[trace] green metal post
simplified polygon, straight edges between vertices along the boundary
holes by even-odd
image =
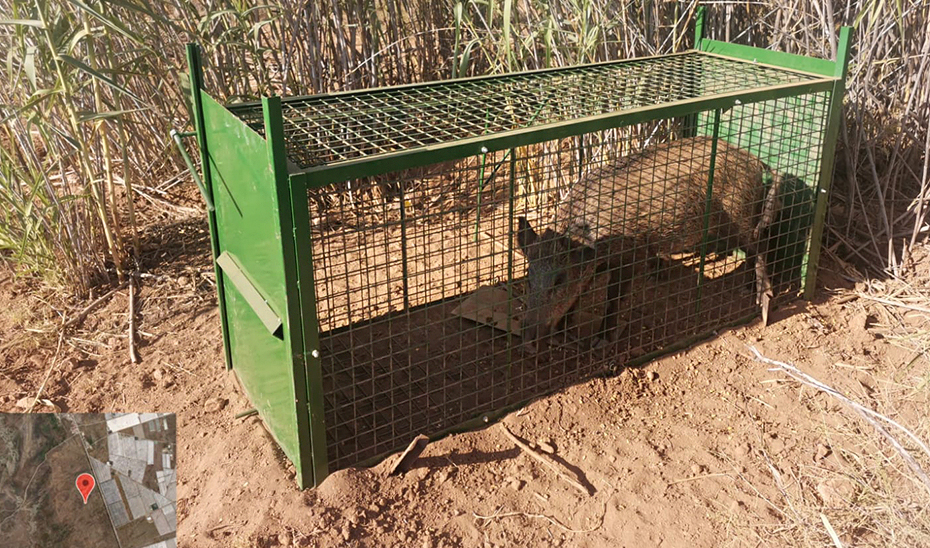
[[[199,47],[195,44],[187,44],[186,51],[190,73],[191,101],[194,118],[193,123],[201,153],[203,190],[207,199],[207,203],[212,205],[214,201],[209,155],[205,131],[204,114],[201,93],[203,86],[203,76],[201,59]],[[232,353],[230,347],[229,327],[225,307],[225,290],[223,277],[215,262],[221,251],[215,210],[209,209],[208,216],[212,251],[218,298],[218,307],[224,344],[225,365],[227,369],[233,368]]]
[[[508,218],[507,277],[508,306],[506,327],[507,331],[507,369],[505,391],[505,402],[507,394],[512,390],[513,351],[514,342],[511,323],[514,316],[514,310],[513,303],[515,298],[513,292],[514,268],[514,234],[513,230],[515,218],[516,174],[517,164],[516,149],[510,149],[510,171],[508,195]]]
[[[696,11],[695,31],[694,38],[694,49],[701,50],[701,42],[704,36],[704,25],[706,8],[703,6],[699,6]]]
[[[287,165],[281,101],[279,97],[265,97],[262,101],[268,160],[271,169],[278,201],[280,230],[284,264],[284,285],[286,289],[287,325],[283,333],[293,359],[293,376],[298,446],[298,459],[294,463],[297,474],[297,482],[303,488],[316,484],[310,427],[310,416],[307,399],[306,359],[307,355],[302,317],[302,305],[299,281],[297,243],[290,235],[296,235],[294,211],[299,205],[293,203],[292,194]],[[301,203],[306,210],[307,199],[305,194]],[[309,227],[309,220],[304,226]]]
[[[313,485],[318,487],[329,473],[324,408],[322,365],[322,350],[319,339],[319,326],[316,305],[315,284],[307,186],[291,178],[290,186],[297,260],[298,285],[302,314],[301,313],[304,345],[303,358],[306,374],[306,390],[307,410],[310,428],[310,449],[312,453]]]
[[[707,241],[709,233],[713,194],[713,184],[717,151],[717,142],[719,135],[719,129],[721,112],[718,108],[714,113],[713,132],[712,137],[710,162],[705,201],[705,208],[699,272],[696,311],[700,312],[702,292],[704,279],[704,272],[707,250]]]
[[[831,93],[829,114],[824,139],[817,199],[814,215],[814,220],[809,239],[806,264],[804,298],[808,300],[812,299],[815,291],[817,270],[822,246],[822,239],[829,196],[829,192],[832,181],[836,146],[840,126],[843,122],[842,110],[846,78],[852,42],[852,27],[842,27],[838,44],[834,75],[836,79]]]
[[[696,11],[695,20],[695,25],[694,44],[693,49],[700,51],[704,34],[704,25],[706,8],[703,6],[699,6]],[[698,112],[684,117],[683,122],[684,126],[682,134],[683,137],[695,137],[698,133],[698,127],[700,123],[700,119],[701,113]]]

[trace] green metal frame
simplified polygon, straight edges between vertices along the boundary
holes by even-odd
[[[300,487],[319,485],[328,474],[321,363],[307,191],[343,181],[497,151],[659,119],[681,117],[695,119],[700,112],[723,112],[735,106],[814,93],[832,94],[822,154],[818,196],[809,241],[804,293],[809,299],[814,288],[837,135],[842,114],[842,100],[849,57],[851,29],[842,28],[836,61],[827,61],[704,39],[703,7],[698,10],[695,33],[696,51],[707,55],[794,71],[805,76],[802,81],[634,108],[377,154],[301,169],[288,162],[282,99],[273,97],[261,100],[261,123],[254,119],[248,124],[235,114],[243,105],[224,107],[204,91],[199,48],[189,44],[187,51],[193,97],[194,125],[201,153],[205,199],[215,207],[208,213],[227,368],[233,369],[266,425],[296,469]],[[382,95],[395,90],[425,90],[440,83],[399,86],[376,91]],[[495,81],[497,76],[455,80],[456,83]],[[532,74],[558,74],[560,69],[546,69]],[[367,93],[349,92],[321,97]],[[244,105],[257,110],[258,103]]]

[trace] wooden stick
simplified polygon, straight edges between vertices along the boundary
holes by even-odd
[[[89,304],[79,313],[74,317],[68,320],[63,324],[62,329],[67,328],[83,320],[91,311],[102,303],[106,299],[115,292],[125,287],[126,283],[124,282],[108,292],[94,300]]]
[[[136,328],[135,323],[135,276],[134,273],[129,276],[129,331],[128,335],[129,341],[129,353],[131,362],[135,364],[140,362],[140,360],[136,350],[135,339]]]
[[[429,438],[421,434],[416,437],[408,446],[396,463],[391,467],[390,474],[393,475],[409,471],[412,465],[427,446],[429,442]]]
[[[59,331],[59,338],[55,354],[52,359],[49,367],[32,403],[25,412],[30,414],[39,401],[47,383],[53,371],[56,367],[58,362],[58,358],[60,354],[62,343],[64,340],[64,332],[63,329]]]
[[[593,488],[582,484],[583,478],[570,470],[547,454],[533,450],[529,445],[515,435],[502,423],[501,426],[506,436],[527,454],[551,470],[559,477],[584,494],[588,496],[593,495]]]

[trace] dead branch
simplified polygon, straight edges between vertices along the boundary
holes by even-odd
[[[80,312],[75,316],[67,321],[62,325],[62,329],[65,329],[73,325],[82,321],[91,311],[102,303],[115,292],[125,287],[126,283],[125,281],[96,299],[89,304]]]
[[[886,428],[875,419],[877,419],[893,426],[901,431],[923,451],[926,456],[930,459],[930,450],[924,442],[909,430],[895,421],[852,400],[836,390],[801,371],[792,365],[767,358],[761,355],[753,345],[749,348],[760,362],[775,366],[797,381],[825,392],[849,406],[874,427],[894,448],[930,493],[930,479],[916,460]]]
[[[605,499],[599,522],[596,526],[588,529],[580,530],[572,529],[565,525],[558,519],[544,514],[519,512],[498,513],[500,509],[492,515],[488,516],[483,516],[473,512],[473,518],[484,520],[502,519],[502,518],[519,516],[534,519],[543,519],[569,533],[587,533],[595,531],[599,529],[603,526],[606,515],[608,505],[616,493],[615,489],[612,494]]]
[[[504,424],[500,424],[507,437],[526,453],[552,471],[560,478],[587,496],[593,495],[593,488],[584,485],[583,479],[547,454],[539,452],[533,449],[526,443],[514,435]]]
[[[926,313],[930,313],[930,309],[897,301],[876,297],[860,292],[859,291],[858,296],[865,299],[873,301],[890,306],[898,307],[914,311]]]
[[[62,344],[64,339],[64,329],[59,330],[59,338],[55,354],[52,359],[50,365],[42,382],[32,403],[25,412],[30,414],[39,401],[46,385],[53,371],[57,366]]]
[[[135,337],[136,332],[135,319],[135,275],[131,274],[129,278],[129,329],[128,327],[129,351],[130,359],[132,363],[139,363],[140,361],[136,348]]]

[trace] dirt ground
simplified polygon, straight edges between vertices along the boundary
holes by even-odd
[[[205,225],[197,219],[148,230],[143,237],[147,268],[140,293],[138,318],[140,364],[130,364],[127,343],[127,288],[115,288],[101,303],[60,337],[61,317],[72,318],[88,303],[70,303],[0,271],[0,412],[22,412],[21,400],[39,393],[65,412],[161,411],[178,414],[178,540],[181,547],[360,546],[450,547],[455,546],[930,546],[927,491],[891,444],[838,399],[751,358],[751,346],[767,357],[790,363],[849,397],[910,429],[920,439],[929,439],[930,362],[924,353],[929,345],[930,256],[923,252],[912,275],[904,280],[868,280],[848,265],[827,260],[815,302],[795,301],[776,310],[768,328],[757,323],[721,332],[716,338],[613,377],[593,379],[537,401],[482,430],[453,435],[431,443],[408,474],[387,476],[393,457],[370,469],[348,469],[334,473],[318,489],[296,490],[293,470],[256,417],[234,418],[251,406],[223,366],[222,345]],[[579,474],[590,490],[584,493],[515,446],[503,432],[504,425],[556,461],[565,474]],[[924,469],[930,464],[914,439],[881,422]]]

